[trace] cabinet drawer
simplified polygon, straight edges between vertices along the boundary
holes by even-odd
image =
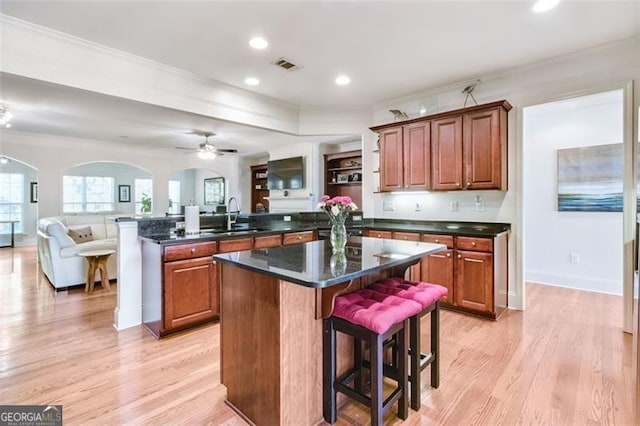
[[[489,252],[493,252],[493,241],[491,238],[469,237],[457,237],[456,242],[456,248],[462,250],[467,250]]]
[[[440,244],[444,244],[449,248],[453,248],[454,240],[453,236],[449,235],[433,234],[422,234],[421,241],[426,242]]]
[[[367,232],[367,236],[370,237],[375,238],[392,239],[394,234],[390,231],[374,230],[368,230]]]
[[[312,241],[314,240],[314,231],[302,231],[304,232],[299,232],[284,234],[282,244],[285,245],[294,244]]]
[[[186,244],[164,246],[164,261],[180,260],[208,256],[215,254],[217,251],[217,242],[213,241],[205,242]]]
[[[256,249],[274,247],[278,247],[282,245],[282,234],[277,235],[259,236],[254,238],[254,248]]]
[[[235,239],[223,240],[219,241],[219,253],[232,252],[246,250],[251,250],[253,247],[253,238],[241,238]]]
[[[403,240],[410,241],[420,241],[420,234],[418,233],[404,232],[393,232],[393,239]]]

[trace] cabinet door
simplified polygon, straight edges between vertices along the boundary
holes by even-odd
[[[402,143],[403,131],[402,127],[398,127],[385,130],[380,133],[380,191],[386,192],[399,190],[403,188],[403,150]]]
[[[404,126],[403,130],[404,184],[405,189],[427,190],[431,188],[431,147],[430,122],[419,122]]]
[[[282,235],[279,234],[277,235],[259,236],[254,238],[254,244],[253,248],[256,249],[274,247],[278,247],[282,245]]]
[[[173,329],[206,321],[219,316],[218,292],[216,274],[216,267],[210,256],[191,259],[164,263],[164,286],[163,290],[164,310],[164,326],[165,330]]]
[[[283,236],[282,245],[286,245],[302,243],[312,241],[315,239],[314,231],[305,231],[301,232],[297,232],[285,234]]]
[[[458,115],[431,121],[432,167],[432,188],[435,190],[449,190],[462,189],[462,163],[463,159],[462,122],[462,116]]]
[[[449,294],[441,301],[451,304],[454,302],[454,260],[452,248],[447,250],[432,254],[422,259],[421,264],[421,281],[428,283],[441,285],[447,288]]]
[[[246,250],[251,250],[253,247],[253,238],[240,238],[236,239],[224,240],[219,241],[219,253],[232,252]]]
[[[420,241],[420,233],[404,232],[399,232],[397,231],[392,234],[393,239],[408,241]],[[412,281],[419,281],[421,277],[421,266],[419,261],[417,264],[411,266],[409,269],[408,279]]]
[[[494,312],[493,271],[493,255],[489,253],[475,252],[471,251],[457,250],[455,262],[456,274],[455,279],[454,300],[456,305],[477,311],[490,313]]]
[[[390,231],[376,230],[372,229],[366,231],[366,236],[368,237],[375,238],[392,239],[394,234]]]
[[[504,129],[500,127],[501,107],[488,110],[464,114],[464,189],[502,189],[503,167],[506,175],[506,141],[502,141],[504,135],[506,139],[506,119]],[[503,160],[503,147],[505,156]]]

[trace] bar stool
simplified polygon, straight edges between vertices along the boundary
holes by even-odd
[[[423,309],[420,304],[411,300],[366,289],[336,297],[332,315],[323,321],[323,413],[325,421],[331,424],[335,423],[337,416],[337,391],[370,407],[372,425],[382,425],[384,413],[398,400],[398,417],[404,420],[408,415],[407,401],[408,377],[407,367],[409,318],[419,313]],[[354,353],[354,367],[339,377],[336,377],[336,332],[348,334],[354,338],[354,347],[360,346],[361,340],[370,344],[371,396],[364,394],[362,387],[362,369],[361,354]],[[394,378],[397,382],[397,386],[386,400],[383,400],[383,343],[392,336],[396,337],[399,360],[397,367],[398,373]],[[347,385],[354,380],[354,389]]]
[[[421,373],[427,366],[431,365],[431,385],[434,389],[439,387],[439,300],[446,296],[448,292],[447,288],[436,284],[409,281],[402,278],[386,278],[366,287],[375,291],[407,299],[418,303],[422,306],[420,312],[410,318],[410,334],[409,353],[411,366],[409,379],[411,384],[411,408],[418,411],[420,406]],[[421,353],[420,345],[421,335],[421,318],[431,313],[430,353]],[[399,362],[394,350],[393,362]]]

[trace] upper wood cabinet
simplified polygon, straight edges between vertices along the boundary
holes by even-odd
[[[417,122],[402,126],[386,129],[380,133],[380,191],[385,192],[404,190],[425,190],[430,189],[431,181],[430,156],[430,122]]]
[[[505,100],[436,114],[405,121],[372,127],[371,130],[378,132],[380,137],[380,192],[416,189],[421,190],[466,190],[507,189],[507,153],[508,111],[513,107]]]

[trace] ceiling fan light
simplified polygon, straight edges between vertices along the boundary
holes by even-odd
[[[216,153],[208,149],[203,149],[198,152],[198,157],[203,160],[212,160],[216,158]]]

